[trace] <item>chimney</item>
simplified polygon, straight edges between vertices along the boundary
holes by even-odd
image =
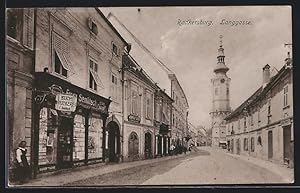
[[[263,87],[269,82],[270,78],[270,67],[268,64],[264,66],[263,69]]]

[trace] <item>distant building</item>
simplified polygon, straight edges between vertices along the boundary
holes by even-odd
[[[220,46],[218,50],[218,55],[217,57],[218,61],[214,69],[214,74],[215,72],[214,78],[211,79],[212,85],[212,108],[210,113],[211,119],[211,129],[212,147],[218,147],[222,143],[226,143],[226,126],[224,121],[224,117],[228,115],[231,111],[230,104],[230,78],[226,74],[229,69],[225,64],[225,60],[224,49],[221,40],[220,42]],[[222,36],[219,37],[222,38]]]
[[[187,137],[188,127],[188,109],[189,107],[187,99],[183,89],[182,88],[175,74],[169,74],[169,77],[171,81],[171,94],[172,98],[174,101],[172,107],[172,127],[171,132],[172,142],[174,142],[179,145],[185,145],[186,139],[185,141],[185,137]]]
[[[286,64],[279,70],[277,74],[270,78],[270,65],[263,66],[263,81],[262,86],[243,103],[229,115],[225,117],[227,130],[227,139],[229,147],[229,151],[236,154],[247,155],[279,163],[284,163],[293,166],[294,154],[294,147],[293,104],[293,81],[292,60],[289,55],[286,60]]]

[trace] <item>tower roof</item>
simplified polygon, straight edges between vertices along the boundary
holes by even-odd
[[[217,57],[218,61],[214,68],[214,72],[216,73],[218,72],[222,72],[226,73],[229,69],[225,64],[225,60],[224,49],[222,44],[222,40],[223,36],[221,34],[220,36],[220,45],[218,49],[218,55]]]

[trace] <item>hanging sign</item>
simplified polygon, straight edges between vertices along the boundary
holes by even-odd
[[[74,112],[76,110],[77,102],[77,97],[73,95],[67,94],[57,94],[56,96],[56,100],[55,109],[61,111]]]

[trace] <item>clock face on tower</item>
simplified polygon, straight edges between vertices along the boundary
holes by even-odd
[[[223,79],[220,80],[222,84],[223,83],[225,82],[225,81],[224,77]]]

